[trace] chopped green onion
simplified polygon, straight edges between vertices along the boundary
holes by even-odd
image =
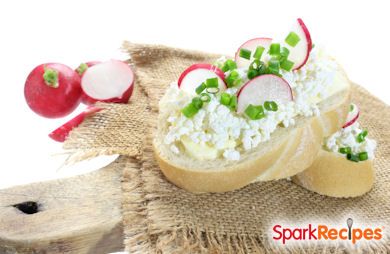
[[[247,49],[241,48],[239,54],[240,57],[243,58],[244,58],[248,60],[251,58],[251,51]]]
[[[225,81],[227,85],[228,88],[233,87],[239,85],[242,81],[240,74],[235,70],[233,70],[225,79]]]
[[[210,102],[211,100],[211,96],[210,95],[206,93],[202,93],[200,96],[200,99],[204,102]]]
[[[273,43],[270,45],[269,54],[275,56],[279,56],[280,54],[280,44],[278,43]]]
[[[358,154],[358,156],[360,161],[364,161],[368,159],[368,153],[366,152],[362,152]]]
[[[288,48],[284,47],[283,46],[280,50],[280,55],[286,58],[287,58],[290,52]]]
[[[193,103],[190,103],[180,111],[184,114],[182,115],[184,115],[188,118],[190,118],[194,116],[199,110]]]
[[[290,32],[286,38],[285,37],[285,42],[292,47],[295,47],[298,43],[300,41],[300,37],[294,32]]]
[[[236,110],[237,106],[237,97],[238,96],[235,95],[231,96],[229,106],[231,110]]]
[[[206,87],[209,88],[217,88],[218,86],[218,78],[216,77],[214,78],[210,78],[206,80]]]
[[[278,110],[278,106],[276,102],[272,101],[265,101],[264,104],[264,108],[269,111],[276,111]]]
[[[222,105],[229,106],[231,98],[231,95],[227,93],[222,93],[221,95],[220,102]]]
[[[280,63],[280,68],[284,69],[282,70],[290,71],[294,65],[294,62],[291,61],[287,59],[285,60],[284,61]]]
[[[315,45],[313,42],[312,46],[312,50],[315,46]]]
[[[81,75],[88,69],[88,65],[85,63],[81,63],[76,70],[79,75]]]
[[[263,106],[259,105],[260,106],[255,106],[251,104],[245,109],[245,114],[252,120],[257,120],[262,118],[266,116],[265,115],[264,111]]]
[[[265,49],[264,47],[260,46],[258,46],[255,51],[254,55],[253,56],[254,58],[259,60],[261,57]]]
[[[261,60],[255,59],[254,62],[253,60],[249,66],[249,70],[258,70],[261,66],[263,63],[264,62],[259,61]]]
[[[225,72],[229,70],[231,71],[235,69],[237,69],[237,65],[236,64],[233,60],[229,59],[227,60],[226,60],[222,68],[222,72],[223,71]]]
[[[349,110],[349,112],[352,112],[354,110],[354,106],[355,105],[351,104]]]
[[[280,63],[279,60],[273,57],[269,60],[268,65],[269,73],[274,74],[279,74]]]
[[[197,94],[199,94],[203,92],[206,88],[206,84],[203,82],[202,84],[197,87],[195,91],[196,91]]]
[[[256,74],[261,75],[266,74],[270,71],[268,71],[268,67],[264,64],[262,64],[257,72],[259,72]]]
[[[206,88],[206,91],[211,94],[215,94],[219,92],[219,88],[217,87],[210,87]]]
[[[192,104],[198,109],[201,109],[203,105],[203,101],[198,97],[194,97],[192,100]]]
[[[352,152],[351,147],[342,147],[340,148],[339,149],[339,153],[344,154],[351,154]]]
[[[351,161],[358,162],[359,162],[359,156],[354,154],[349,153],[348,155],[347,153],[347,159]]]
[[[366,130],[365,130],[358,134],[357,138],[356,136],[356,139],[358,143],[361,143],[365,141],[365,137],[368,135],[368,131]]]
[[[248,70],[247,75],[248,79],[252,79],[258,76],[258,72],[256,70],[252,69],[253,70]]]

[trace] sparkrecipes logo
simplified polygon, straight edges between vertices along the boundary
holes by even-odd
[[[288,242],[305,240],[303,241],[338,241],[349,241],[353,244],[355,244],[360,240],[381,240],[383,236],[383,227],[354,227],[354,222],[352,218],[348,218],[346,222],[346,226],[334,227],[323,224],[314,225],[310,223],[303,227],[284,227],[279,224],[274,225],[272,229],[273,239],[284,244]]]

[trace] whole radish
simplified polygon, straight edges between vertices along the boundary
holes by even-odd
[[[51,118],[56,118],[65,116],[72,112],[79,104],[81,99],[81,93],[80,78],[78,74],[68,66],[58,63],[45,63],[47,64],[42,64],[34,68],[28,76],[25,83],[24,92],[25,98],[28,105],[35,113],[44,117]]]
[[[100,61],[88,61],[90,62],[85,62],[81,63],[75,71],[80,75],[80,78],[82,78],[84,74],[87,70],[88,68],[101,63]],[[94,101],[89,100],[89,97],[83,92],[82,91],[81,101],[83,104],[90,105],[94,104]]]

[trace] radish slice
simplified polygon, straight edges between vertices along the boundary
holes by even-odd
[[[238,93],[238,97],[237,112],[240,113],[244,112],[249,105],[249,104],[256,105],[263,105],[265,101],[274,101],[279,104],[288,102],[293,100],[292,90],[289,84],[282,78],[275,75],[269,74],[265,74],[257,77],[249,81],[242,87]]]
[[[128,64],[117,60],[112,60],[94,65],[88,68],[83,75],[81,81],[81,86],[85,96],[83,99],[86,103],[92,104],[98,101],[120,103],[127,103],[132,93],[134,84],[134,73]]]
[[[344,124],[342,128],[345,128],[350,126],[356,122],[359,117],[360,111],[357,105],[352,103],[350,106],[350,110],[347,116],[347,119],[345,124]]]
[[[49,137],[56,141],[60,142],[64,142],[67,137],[72,130],[80,125],[84,120],[87,117],[94,114],[94,113],[98,112],[103,109],[101,108],[93,106],[89,107],[84,111],[61,126],[49,134]]]
[[[181,75],[178,80],[178,84],[179,88],[184,90],[191,94],[195,94],[196,88],[208,79],[217,77],[219,82],[219,91],[223,91],[227,89],[224,79],[225,77],[224,72],[215,66],[210,64],[201,63],[199,64],[194,64],[187,68]]]
[[[255,38],[250,40],[247,41],[239,47],[235,55],[235,59],[238,68],[247,67],[248,67],[253,60],[253,55],[256,50],[257,47],[260,46],[264,47],[265,49],[262,55],[262,60],[267,53],[269,48],[272,42],[272,38]],[[250,60],[248,60],[239,56],[240,50],[241,49],[246,49],[251,51],[252,55]]]
[[[284,46],[288,48],[290,51],[288,58],[290,61],[294,62],[293,68],[291,69],[296,70],[297,70],[301,68],[307,62],[310,52],[312,49],[312,42],[311,37],[309,31],[306,26],[302,20],[302,19],[298,18],[297,21],[291,31],[294,32],[299,36],[300,40],[297,45],[294,46],[296,47],[292,47],[286,43],[284,43]]]

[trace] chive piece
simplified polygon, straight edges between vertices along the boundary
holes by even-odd
[[[355,105],[351,104],[349,110],[349,112],[352,112],[354,110],[354,106]]]
[[[278,43],[273,43],[270,45],[269,54],[275,56],[279,56],[280,54],[280,44]]]
[[[231,71],[235,69],[237,69],[237,65],[233,60],[229,59],[227,60],[226,61],[224,65],[227,66],[228,70],[232,70]]]
[[[268,65],[269,73],[278,75],[279,73],[280,64],[279,60],[273,57],[269,60]]]
[[[258,72],[255,70],[248,70],[247,75],[248,79],[250,79],[250,80],[258,76]]]
[[[285,37],[285,42],[292,47],[295,47],[298,43],[300,41],[300,37],[294,32],[290,32],[286,38]]]
[[[280,68],[284,69],[282,70],[290,71],[294,65],[294,62],[291,61],[287,59],[285,60],[284,61],[280,63]]]
[[[221,95],[220,102],[222,105],[229,106],[231,98],[231,95],[227,93],[222,93]]]
[[[358,156],[354,154],[349,153],[348,155],[347,153],[347,159],[351,161],[358,162],[359,162],[359,156]]]
[[[352,152],[351,147],[342,147],[340,148],[339,149],[339,153],[344,154],[351,154]]]
[[[274,101],[265,101],[264,104],[264,108],[269,111],[276,111],[278,110],[278,106],[276,102]]]
[[[225,81],[227,85],[228,88],[233,87],[239,85],[242,81],[241,77],[237,71],[235,70],[233,70],[225,79]]]
[[[365,141],[365,137],[368,135],[368,131],[366,130],[365,130],[358,134],[357,138],[356,136],[356,139],[358,143],[361,143]]]
[[[316,46],[315,45],[313,42],[312,46],[311,50],[312,49]]]
[[[200,99],[204,102],[210,102],[211,100],[211,96],[210,95],[206,93],[202,93],[200,96]]]
[[[257,115],[259,112],[258,108],[257,107],[252,105],[253,104],[249,104],[249,106],[245,109],[245,113],[250,119],[255,120]]]
[[[263,63],[264,62],[259,61],[261,60],[256,59],[255,60],[250,63],[252,64],[250,64],[248,69],[251,70],[258,70],[261,66]]]
[[[251,51],[247,49],[241,48],[239,54],[239,56],[248,60],[251,58]]]
[[[190,103],[180,111],[184,114],[182,115],[184,115],[188,118],[192,118],[199,110],[193,103]]]
[[[282,47],[280,51],[280,56],[279,60],[281,63],[286,60],[287,60],[290,52],[286,47]]]
[[[358,156],[360,161],[364,161],[368,159],[368,153],[366,152],[362,152],[358,154]]]
[[[231,96],[229,106],[231,110],[236,110],[237,106],[237,97],[238,96],[235,95]]]
[[[206,92],[210,93],[211,94],[215,94],[219,92],[219,88],[217,87],[208,87],[207,89],[206,87]]]
[[[192,104],[194,104],[194,105],[197,109],[201,109],[203,105],[203,101],[198,97],[194,97],[192,100]]]
[[[245,114],[252,120],[258,120],[264,117],[265,117],[265,115],[264,111],[263,106],[259,105],[260,106],[255,106],[251,104],[249,104],[249,105],[245,110]]]
[[[216,77],[214,78],[210,78],[206,80],[206,87],[209,88],[217,88],[218,86],[218,78]]]
[[[264,47],[260,46],[258,46],[255,51],[254,55],[253,56],[254,58],[259,60],[261,57],[265,49]]]
[[[262,64],[257,72],[258,72],[258,76],[259,75],[267,74],[269,71],[268,72],[268,67],[264,64]]]
[[[199,94],[203,92],[206,88],[206,84],[203,82],[202,84],[197,87],[195,91],[196,91],[197,94]]]

